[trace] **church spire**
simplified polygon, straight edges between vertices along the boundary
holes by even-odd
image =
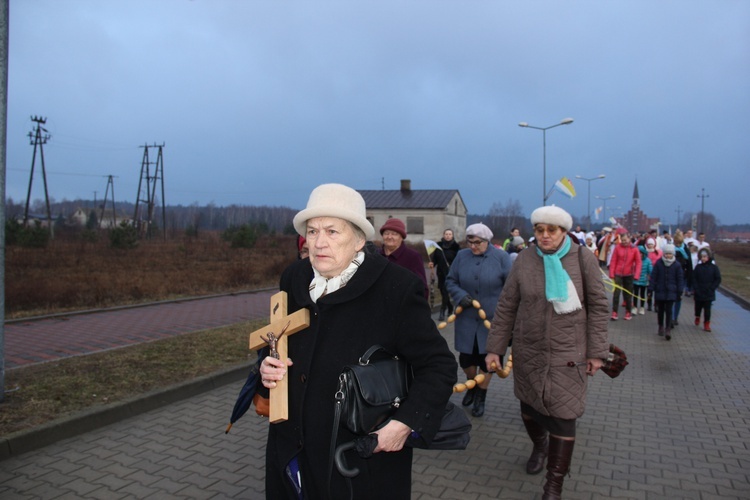
[[[639,205],[639,193],[638,188],[637,179],[636,177],[633,195],[633,207],[638,207]]]

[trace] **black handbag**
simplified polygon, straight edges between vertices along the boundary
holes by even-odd
[[[339,421],[351,432],[358,435],[365,435],[375,430],[389,419],[407,397],[413,374],[410,366],[406,361],[391,353],[379,345],[374,345],[361,356],[357,364],[345,366],[339,377],[339,386],[335,395],[336,403],[336,429]]]

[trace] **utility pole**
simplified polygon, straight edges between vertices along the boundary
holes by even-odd
[[[2,1],[0,5],[0,201],[0,220],[5,221],[6,217],[5,205],[6,183],[6,157],[7,135],[8,57],[9,27],[9,1]],[[5,401],[5,307],[0,307],[0,403]],[[5,224],[1,224],[0,229],[0,304],[5,304]]]
[[[676,226],[679,227],[681,218],[680,218],[682,211],[680,208],[679,204],[677,210],[676,208],[677,216],[677,222]]]
[[[99,218],[99,228],[101,228],[105,217],[105,212],[108,196],[109,191],[111,186],[112,196],[112,223],[111,228],[117,227],[114,190],[113,175],[108,175],[108,180],[105,192],[104,200],[101,209],[101,214]]]
[[[46,129],[41,126],[46,123],[46,118],[32,116],[31,121],[37,123],[34,132],[29,132],[30,144],[34,146],[29,184],[28,189],[23,222],[24,227],[28,226],[29,205],[30,201],[36,160],[37,149],[39,149],[40,155],[42,176],[43,180],[48,224],[50,235],[53,236],[53,228],[48,191],[46,173],[43,150],[43,146],[51,137]]]
[[[704,210],[705,198],[707,198],[710,196],[705,194],[705,189],[701,187],[701,194],[696,196],[701,199],[701,211],[700,228],[700,232],[704,232]]]
[[[149,239],[152,234],[156,189],[157,183],[161,182],[162,222],[163,239],[166,239],[166,220],[165,207],[163,161],[163,150],[164,144],[159,145],[155,144],[150,146],[147,144],[142,147],[144,151],[133,220],[134,224],[138,230],[139,234],[143,234]],[[149,148],[157,148],[158,150],[156,162],[150,162],[149,157]],[[143,216],[141,212],[141,203],[146,203],[146,208],[145,221],[142,220]],[[150,165],[155,165],[153,175],[153,177],[150,172]],[[144,179],[145,181],[145,198],[143,195]]]

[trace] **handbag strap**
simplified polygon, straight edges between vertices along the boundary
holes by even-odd
[[[359,359],[359,365],[365,365],[369,364],[370,358],[375,354],[381,351],[389,356],[395,358],[399,357],[389,351],[381,345],[377,344],[370,347]]]
[[[332,434],[330,448],[329,463],[328,486],[327,484],[329,498],[333,498],[331,487],[331,483],[334,471],[334,462],[339,429],[342,410],[344,404],[345,396],[344,387],[345,385],[343,373],[339,377],[339,386],[335,396],[335,410],[333,422]],[[353,499],[353,491],[350,478],[345,478],[347,483],[350,499]]]
[[[583,261],[582,252],[582,248],[580,245],[578,248],[578,254],[579,266],[581,274],[582,284],[584,299],[583,301],[586,313],[588,319],[588,303],[587,299],[588,295],[587,290],[587,286]]]

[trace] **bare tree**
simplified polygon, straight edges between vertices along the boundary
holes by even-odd
[[[508,199],[507,203],[495,202],[490,209],[489,216],[488,225],[495,235],[499,238],[509,234],[513,227],[519,227],[521,230],[526,224],[526,220],[523,215],[521,203],[518,200]]]

